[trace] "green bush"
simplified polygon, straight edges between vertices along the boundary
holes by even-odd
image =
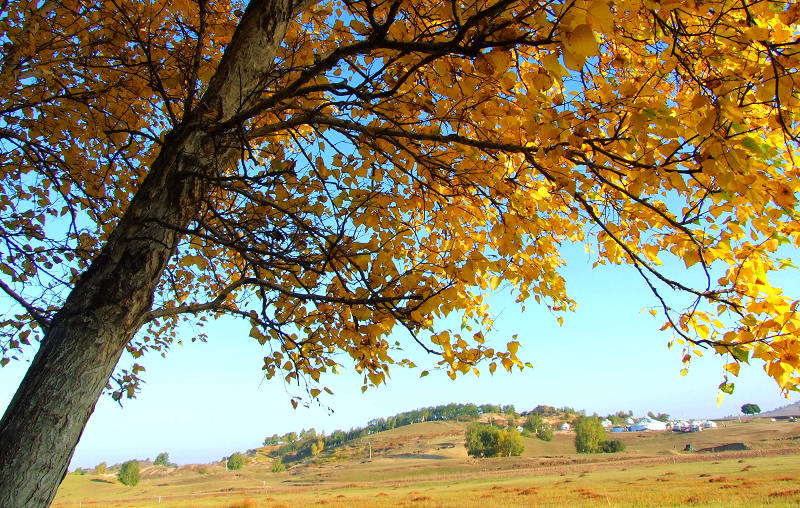
[[[158,454],[153,463],[153,465],[169,466],[169,457],[167,452],[163,452]]]
[[[279,459],[273,462],[272,467],[272,472],[275,473],[280,473],[285,471],[286,470],[285,466],[282,461]]]
[[[608,453],[614,453],[621,452],[625,450],[625,445],[622,441],[618,440],[609,440],[603,442],[601,447],[603,452]]]
[[[101,475],[105,474],[107,467],[106,462],[100,462],[95,468],[95,472],[97,475]]]
[[[552,426],[544,422],[540,415],[533,413],[528,416],[528,418],[523,427],[526,432],[544,441],[549,441],[553,440],[554,430]]]
[[[554,434],[554,429],[550,424],[543,423],[537,431],[536,436],[539,439],[545,441],[552,441]]]
[[[227,468],[231,470],[238,470],[242,468],[244,464],[244,456],[239,452],[233,454],[228,458],[227,463]]]
[[[466,435],[466,439],[465,446],[469,455],[475,457],[516,456],[520,455],[524,449],[524,446],[521,435],[514,429],[506,430],[502,430],[492,425],[485,425],[475,422],[469,426]]]
[[[86,471],[82,468],[76,468],[78,469],[74,470],[73,474],[83,476],[81,475],[85,475]]]
[[[466,435],[465,447],[467,448],[468,455],[475,457],[488,457],[495,456],[499,439],[499,429],[492,425],[484,425],[476,422],[469,425]]]
[[[602,445],[606,440],[606,433],[598,417],[588,417],[582,416],[577,419],[574,427],[576,435],[575,441],[576,449],[579,453],[597,453],[603,451]]]
[[[122,464],[118,477],[119,481],[123,484],[132,487],[137,485],[140,480],[139,464],[135,459]]]

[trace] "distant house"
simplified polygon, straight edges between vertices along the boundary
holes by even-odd
[[[569,431],[571,428],[569,424],[565,422],[561,425],[560,430],[565,431]]]
[[[613,427],[613,423],[608,419],[604,419],[601,423],[603,427],[607,429]]]
[[[632,417],[628,417],[625,422],[627,426],[628,425],[633,425],[635,422]]]
[[[633,432],[650,431],[663,431],[667,430],[667,424],[663,422],[647,417],[643,418],[630,427],[629,430]]]

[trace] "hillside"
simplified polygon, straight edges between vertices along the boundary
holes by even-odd
[[[777,408],[773,410],[756,415],[754,416],[761,417],[775,418],[780,417],[800,417],[800,400],[798,402]]]
[[[760,419],[750,423],[729,421],[718,428],[690,434],[668,432],[622,433],[612,435],[626,443],[628,449],[624,453],[587,455],[575,453],[573,432],[557,432],[550,443],[525,437],[525,451],[521,457],[477,459],[467,457],[464,447],[465,422],[427,422],[411,424],[363,437],[294,465],[282,473],[271,473],[270,446],[249,452],[242,471],[226,471],[222,463],[167,468],[147,466],[140,485],[132,488],[119,484],[113,475],[67,475],[53,505],[66,507],[95,502],[101,505],[138,506],[158,506],[156,500],[171,500],[166,506],[304,506],[316,503],[338,506],[353,506],[345,501],[355,496],[364,502],[358,506],[391,506],[406,503],[402,499],[427,496],[441,501],[426,504],[481,506],[481,496],[499,484],[522,491],[523,479],[545,492],[552,487],[554,496],[575,495],[564,504],[579,504],[583,494],[555,488],[569,477],[579,486],[587,474],[613,476],[622,470],[637,471],[635,477],[643,479],[668,466],[672,474],[695,468],[694,463],[703,463],[694,478],[707,476],[716,469],[728,466],[749,471],[760,457],[767,457],[767,463],[758,462],[757,474],[774,475],[773,483],[782,478],[793,480],[776,484],[792,488],[800,470],[800,458],[783,458],[799,454],[800,424]],[[733,444],[744,451],[718,453],[682,452],[688,442],[697,450]],[[468,501],[460,496],[447,501],[459,489],[480,489]],[[751,485],[753,492],[768,495],[778,487],[765,486],[763,491]],[[231,499],[251,499],[252,504],[232,504]],[[771,470],[779,465],[784,468],[781,475]],[[742,475],[720,475],[732,481]],[[637,504],[642,499],[632,498],[627,504]],[[530,501],[521,504],[507,503],[502,506],[529,505]],[[652,488],[667,487],[654,482]],[[687,496],[685,489],[674,494]],[[800,501],[799,489],[794,499]],[[748,478],[756,478],[750,470]]]

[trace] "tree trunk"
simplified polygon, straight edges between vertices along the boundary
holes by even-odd
[[[32,364],[0,422],[0,506],[7,508],[48,506],[53,499],[84,428],[126,345],[147,319],[158,282],[182,235],[197,213],[205,193],[205,177],[234,157],[236,150],[208,155],[207,125],[202,125],[198,118],[226,121],[248,103],[241,98],[248,97],[273,65],[276,50],[285,33],[287,22],[300,5],[289,0],[252,0],[193,118],[188,118],[166,138],[161,151],[131,203],[100,254],[81,277],[47,330]]]

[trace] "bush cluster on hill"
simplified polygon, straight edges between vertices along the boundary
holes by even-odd
[[[242,468],[244,464],[244,456],[240,453],[237,452],[232,454],[227,460],[227,468],[231,470],[238,470]]]
[[[554,431],[553,427],[543,421],[542,417],[539,414],[533,413],[528,416],[528,418],[523,426],[524,432],[545,441],[550,441],[553,439]]]
[[[516,456],[520,455],[524,449],[523,441],[519,432],[514,429],[501,429],[493,425],[482,424],[474,422],[467,428],[465,445],[470,456],[479,457]]]
[[[625,447],[624,443],[618,440],[607,440],[605,431],[598,417],[588,417],[582,416],[577,419],[574,427],[576,435],[575,440],[576,450],[580,453],[598,453],[602,452],[609,453],[624,451]]]
[[[119,481],[123,484],[132,487],[137,485],[140,480],[140,474],[139,465],[136,460],[132,460],[122,463],[118,476]]]

